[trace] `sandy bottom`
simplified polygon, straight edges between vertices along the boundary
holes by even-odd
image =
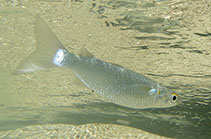
[[[89,124],[76,126],[74,125],[70,125],[58,124],[56,125],[40,125],[30,126],[18,129],[5,132],[0,132],[0,138],[28,138],[35,139],[40,138],[38,139],[53,138],[71,138],[78,139],[76,138],[93,139],[111,138],[122,139],[141,139],[139,138],[146,139],[167,139],[167,138],[143,131],[137,129],[124,126],[108,124]]]

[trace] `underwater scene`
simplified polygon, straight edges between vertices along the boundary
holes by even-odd
[[[122,139],[126,138],[137,139],[144,138],[209,139],[211,135],[211,0],[95,0],[2,0],[0,4],[0,138],[89,138],[93,139],[110,138]]]

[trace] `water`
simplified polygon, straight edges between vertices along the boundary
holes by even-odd
[[[61,125],[62,124],[83,126],[85,124],[112,124],[123,125],[129,128],[135,127],[141,131],[145,131],[162,136],[176,138],[198,138],[207,139],[211,134],[211,55],[211,19],[210,0],[198,0],[193,1],[189,0],[144,0],[138,1],[134,0],[108,1],[110,0],[94,1],[90,1],[40,0],[36,2],[26,1],[6,0],[0,3],[0,119],[0,137],[32,137],[32,133],[23,132],[25,127],[32,126],[33,130],[36,134],[44,132],[44,128],[33,128],[33,125],[48,126],[55,124]],[[33,15],[39,14],[47,22],[50,27],[70,51],[77,52],[81,47],[85,47],[97,57],[106,61],[118,64],[143,74],[155,80],[180,93],[183,103],[175,107],[164,109],[150,109],[140,110],[130,109],[107,102],[97,95],[88,90],[78,86],[72,80],[71,72],[66,69],[50,69],[50,70],[15,76],[12,73],[21,61],[35,49],[35,43],[33,31]],[[116,133],[117,137],[122,135]],[[92,125],[97,127],[100,125]]]

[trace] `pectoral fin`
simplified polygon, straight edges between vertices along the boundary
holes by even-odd
[[[136,93],[137,90],[137,93],[141,93],[146,94],[144,93],[148,94],[152,88],[148,86],[140,84],[135,84],[131,86]]]

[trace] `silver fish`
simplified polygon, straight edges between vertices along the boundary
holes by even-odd
[[[31,72],[39,70],[42,70],[53,67],[63,67],[71,69],[80,80],[90,89],[102,96],[106,98],[111,102],[122,106],[139,109],[152,108],[162,108],[171,107],[177,105],[179,98],[178,94],[174,93],[170,90],[151,79],[133,71],[123,67],[103,61],[103,60],[98,59],[85,49],[84,48],[79,56],[68,51],[54,34],[45,22],[37,15],[35,18],[35,33],[37,44],[37,49],[27,59],[22,62],[15,72],[16,73],[22,73]]]

